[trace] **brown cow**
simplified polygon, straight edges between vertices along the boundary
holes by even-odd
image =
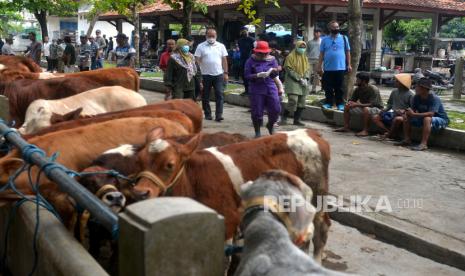
[[[33,138],[29,142],[37,146],[45,151],[48,156],[54,153],[60,153],[56,161],[69,169],[76,171],[80,171],[89,166],[102,152],[126,143],[137,144],[141,144],[145,141],[151,139],[152,136],[157,137],[163,132],[170,136],[181,135],[186,135],[187,131],[178,123],[162,118],[126,118],[96,124],[73,129],[61,131]],[[59,192],[56,185],[43,176],[40,183],[44,197],[53,204],[66,223],[68,227],[72,226],[71,217],[74,212],[73,208],[69,201],[67,195],[58,196]],[[0,159],[0,187],[6,184],[10,175],[11,175],[20,167],[21,163],[18,159],[21,154],[16,150],[14,150],[6,156]],[[28,195],[34,194],[28,182],[27,173],[21,173],[15,182],[17,189]],[[12,191],[7,190],[0,194],[0,199],[15,195]],[[32,170],[32,179],[36,179],[38,170],[35,166]]]
[[[144,147],[142,146],[126,144],[105,152],[92,162],[91,166],[82,172],[94,172],[114,170],[125,176],[135,175],[142,170],[140,163],[137,156],[137,152]],[[79,181],[84,186],[94,193],[98,191],[104,186],[110,184],[114,186],[125,195],[128,200],[127,203],[131,203],[143,199],[142,195],[138,196],[127,186],[121,186],[120,183],[126,183],[119,178],[111,175],[98,174],[96,175],[90,175],[81,177]],[[202,149],[210,147],[227,145],[247,141],[248,138],[240,134],[231,134],[224,132],[219,132],[215,133],[201,133],[198,149]],[[195,135],[186,135],[182,136],[166,138],[177,143],[184,144],[192,139]],[[104,201],[106,194],[102,193],[100,196]],[[110,202],[108,199],[106,202]]]
[[[0,80],[2,75],[2,74],[7,72],[9,71],[13,71],[27,73],[40,73],[43,71],[42,70],[39,65],[38,65],[31,59],[27,57],[19,56],[10,56],[0,55]]]
[[[76,110],[67,114],[63,115],[56,114],[52,116],[51,123],[53,126],[45,129],[39,132],[39,135],[53,131],[64,129],[72,128],[79,125],[83,125],[94,122],[94,120],[98,121],[102,118],[117,118],[121,116],[124,117],[135,117],[133,116],[125,116],[132,114],[142,114],[139,116],[148,117],[153,117],[155,111],[168,110],[175,110],[184,113],[191,121],[193,129],[190,133],[199,133],[202,128],[202,117],[203,119],[202,111],[198,104],[191,100],[178,99],[176,100],[171,100],[152,104],[133,109],[102,114],[90,117],[79,118],[80,110]],[[174,116],[173,120],[180,120],[179,116]],[[187,122],[179,121],[183,124],[187,126]],[[72,123],[68,123],[69,119],[74,121]],[[159,117],[164,117],[162,112]],[[169,116],[169,113],[165,115]]]
[[[32,73],[9,70],[4,70],[0,76],[0,82],[9,82],[21,79],[36,79],[34,80],[43,79],[66,78],[81,78],[89,80],[102,84],[101,86],[121,86],[138,92],[140,85],[140,81],[139,76],[134,69],[127,67],[121,67],[117,68],[101,69],[96,70],[74,73],[68,74],[38,73]]]
[[[175,110],[140,110],[137,108],[135,109],[127,110],[118,114],[102,114],[97,116],[86,118],[81,118],[74,120],[68,121],[66,116],[78,116],[80,109],[68,114],[62,115],[54,114],[51,119],[52,126],[43,129],[34,134],[30,134],[22,135],[24,139],[28,140],[33,137],[45,135],[45,134],[63,130],[70,129],[87,125],[118,119],[122,118],[139,117],[162,118],[168,119],[176,122],[182,125],[188,133],[193,133],[194,128],[191,119],[179,111]],[[53,124],[56,120],[60,120],[64,118],[66,120],[59,123]]]
[[[247,181],[256,179],[262,172],[272,169],[280,169],[300,177],[314,191],[314,196],[328,194],[328,168],[330,157],[330,151],[329,144],[314,130],[299,129],[294,131],[285,132],[241,143],[229,145],[217,148],[215,147],[196,151],[200,140],[199,135],[184,145],[158,138],[147,144],[144,149],[139,152],[139,158],[145,170],[143,175],[150,175],[146,178],[142,178],[134,188],[138,194],[148,193],[152,198],[161,195],[170,187],[173,196],[186,196],[191,197],[216,210],[225,217],[226,231],[226,239],[232,238],[240,220],[239,214],[240,200],[239,196],[240,186]],[[320,211],[315,217],[315,234],[313,239],[315,248],[314,255],[320,263],[330,224],[329,215]]]

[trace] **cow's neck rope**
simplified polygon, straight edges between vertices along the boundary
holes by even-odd
[[[183,164],[173,180],[170,183],[166,185],[157,175],[150,171],[143,171],[138,174],[135,179],[135,183],[137,183],[139,179],[144,178],[148,179],[149,180],[157,186],[161,191],[161,195],[166,195],[173,188],[175,184],[177,184],[180,178],[183,173],[185,168],[184,164]]]
[[[260,197],[255,197],[250,199],[243,202],[241,210],[243,210],[242,221],[244,222],[246,217],[258,211],[266,211],[271,213],[284,225],[290,236],[292,241],[296,241],[300,235],[298,230],[294,228],[290,219],[288,213],[284,212],[282,207],[274,200],[265,196]],[[245,231],[246,225],[242,225],[242,231]]]

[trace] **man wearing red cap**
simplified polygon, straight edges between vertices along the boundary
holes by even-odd
[[[281,110],[281,106],[279,97],[283,92],[283,86],[279,78],[278,64],[275,58],[269,54],[271,51],[267,41],[258,41],[252,55],[247,61],[245,65],[245,77],[249,84],[249,92],[251,107],[251,115],[255,132],[255,137],[261,137],[260,128],[263,123],[264,110],[266,109],[268,113],[268,122],[266,126],[270,134],[274,133],[273,125],[277,122]]]

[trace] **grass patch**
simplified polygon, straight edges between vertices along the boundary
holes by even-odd
[[[141,77],[156,78],[162,78],[163,76],[163,72],[161,71],[157,72],[143,72],[141,73]]]
[[[465,113],[458,112],[454,111],[447,111],[448,116],[450,120],[449,127],[452,128],[461,130],[465,130]]]
[[[115,68],[116,66],[117,65],[113,63],[109,63],[108,61],[105,61],[103,65],[103,68],[107,69],[108,68]]]

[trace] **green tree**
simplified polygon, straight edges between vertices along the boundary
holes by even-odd
[[[0,35],[3,36],[20,31],[21,27],[20,25],[16,23],[22,19],[19,13],[15,11],[14,7],[10,5],[6,2],[0,2]]]
[[[457,38],[455,37],[461,38],[465,38],[465,18],[461,17],[463,18],[455,18],[450,21],[445,25],[443,25],[440,31],[440,36],[442,37]]]
[[[413,50],[417,50],[421,48],[421,46],[430,45],[431,37],[432,19],[412,19],[410,20],[395,20],[386,26],[384,30],[384,38],[388,45],[392,47],[398,47],[400,42],[405,43],[409,48]]]
[[[68,16],[75,15],[77,11],[78,5],[78,1],[64,0],[55,0],[51,1],[47,0],[10,0],[8,3],[11,9],[19,12],[25,9],[33,13],[39,24],[41,28],[42,37],[48,36],[47,21],[47,15]]]

